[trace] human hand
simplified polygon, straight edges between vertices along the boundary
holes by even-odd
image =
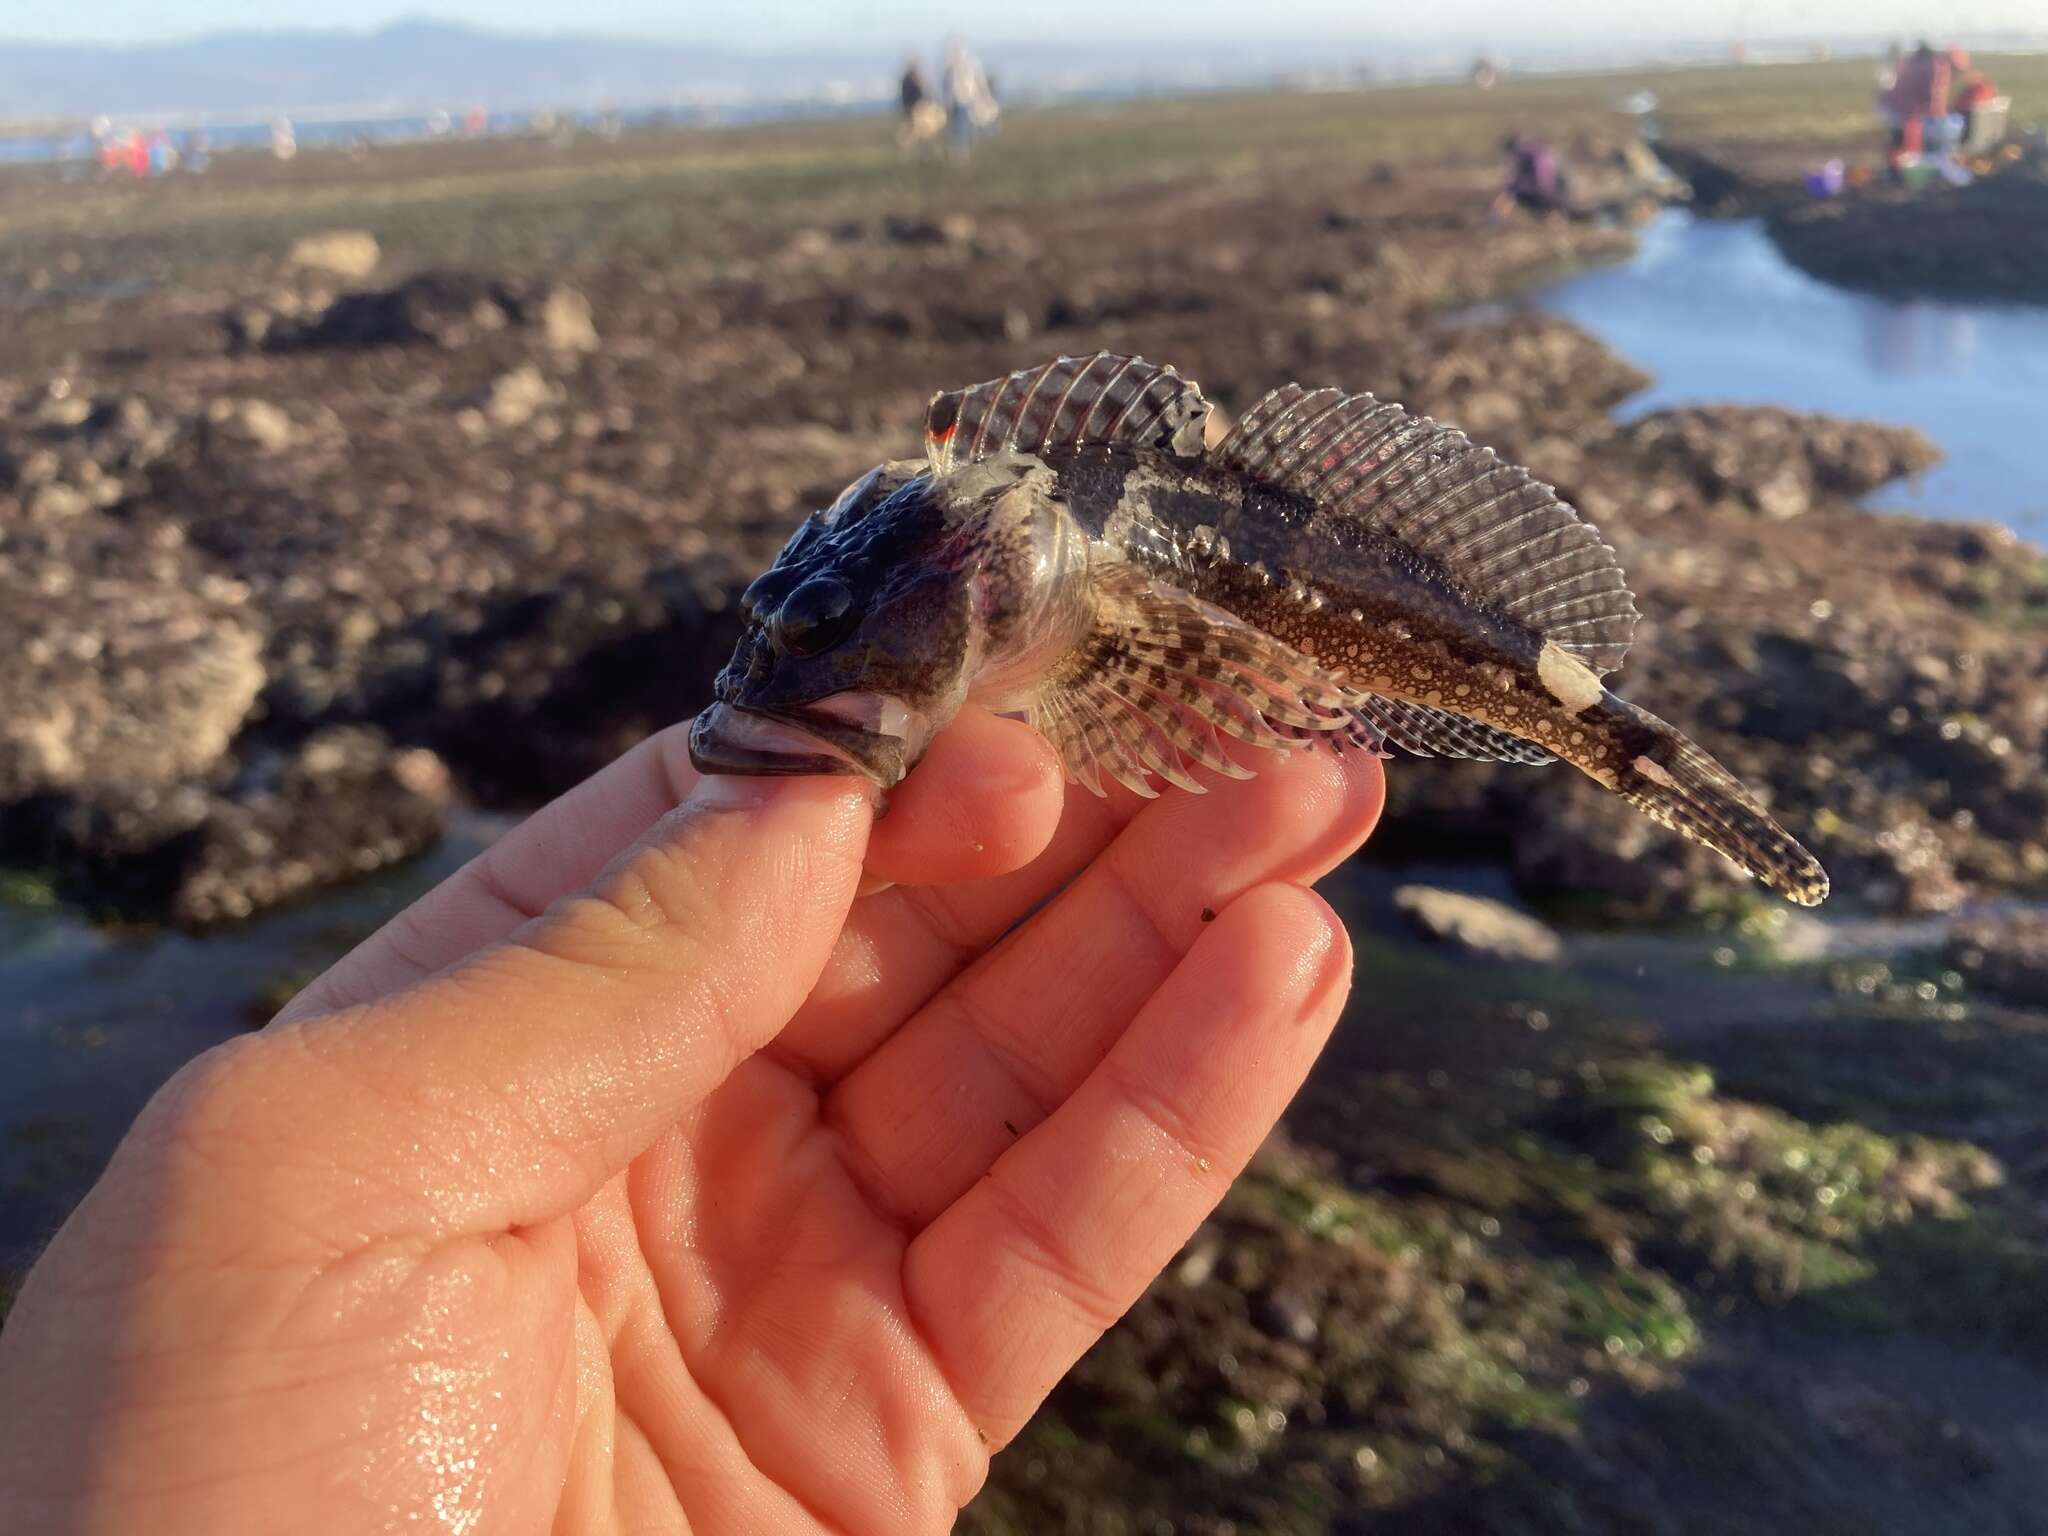
[[[0,1503],[25,1531],[340,1532],[432,1527],[469,1536],[509,1531],[940,1532],[1063,1371],[1123,1312],[1212,1206],[1293,1094],[1343,1004],[1351,965],[1342,927],[1305,885],[1349,854],[1378,816],[1378,763],[1306,753],[1261,756],[1259,778],[1160,799],[1064,797],[1051,750],[1019,723],[971,714],[943,735],[879,822],[854,779],[696,780],[680,727],[651,740],[521,826],[346,957],[263,1031],[203,1055],[158,1094],[27,1281],[0,1340]]]

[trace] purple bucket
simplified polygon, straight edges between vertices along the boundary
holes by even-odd
[[[1807,174],[1805,178],[1805,187],[1810,194],[1817,197],[1832,197],[1840,195],[1844,188],[1845,166],[1841,160],[1831,160],[1822,167]]]

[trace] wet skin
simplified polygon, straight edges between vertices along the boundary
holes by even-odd
[[[697,781],[681,726],[652,740],[512,833],[335,967],[262,1032],[205,1055],[154,1099],[94,1191],[31,1274],[0,1341],[0,1393],[34,1407],[0,1436],[0,1488],[25,1530],[377,1530],[418,1516],[473,1533],[531,1531],[941,1532],[1045,1392],[1176,1251],[1274,1121],[1336,1018],[1351,970],[1342,928],[1304,885],[1350,853],[1378,815],[1379,764],[1321,754],[1263,758],[1260,777],[1158,802],[1064,793],[1050,749],[1028,728],[969,710],[941,737],[877,823],[864,782],[847,776]]]

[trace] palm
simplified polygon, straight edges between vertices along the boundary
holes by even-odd
[[[861,1533],[939,1528],[980,1481],[986,1450],[938,1372],[906,1301],[904,1275],[910,1232],[867,1203],[823,1119],[819,1095],[786,1069],[757,1057],[707,1103],[694,1123],[667,1136],[577,1216],[581,1329],[609,1390],[589,1413],[568,1467],[568,1489],[617,1490],[612,1514],[620,1530],[670,1529],[682,1515],[692,1530],[770,1531],[810,1526]],[[701,1447],[709,1441],[724,1447],[708,1467]],[[630,1327],[635,1311],[663,1326]]]
[[[0,1481],[57,1524],[87,1506],[109,1527],[382,1529],[424,1512],[457,1531],[941,1532],[1045,1392],[1156,1272],[1241,1166],[1311,1060],[1349,979],[1340,930],[1302,883],[1347,854],[1377,814],[1377,770],[1298,756],[1202,799],[1065,803],[1042,743],[1011,723],[976,716],[943,737],[879,825],[844,787],[807,783],[745,812],[695,806],[647,830],[692,789],[674,735],[655,741],[535,818],[328,973],[266,1031],[167,1089],[29,1283],[0,1347],[13,1400],[78,1404],[0,1440]]]

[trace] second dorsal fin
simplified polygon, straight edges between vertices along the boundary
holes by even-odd
[[[1033,453],[1046,448],[1106,444],[1153,448],[1187,456],[1200,454],[1209,406],[1197,387],[1171,369],[1136,357],[1104,352],[1085,357],[1060,357],[1048,363],[933,397],[926,417],[926,452],[936,475],[1005,451]]]
[[[1604,674],[1621,665],[1638,615],[1612,548],[1549,487],[1458,432],[1371,396],[1290,384],[1268,393],[1250,409],[1213,453],[1217,463],[1307,496],[1333,514],[1369,522],[1435,559],[1476,597],[1491,603]]]

